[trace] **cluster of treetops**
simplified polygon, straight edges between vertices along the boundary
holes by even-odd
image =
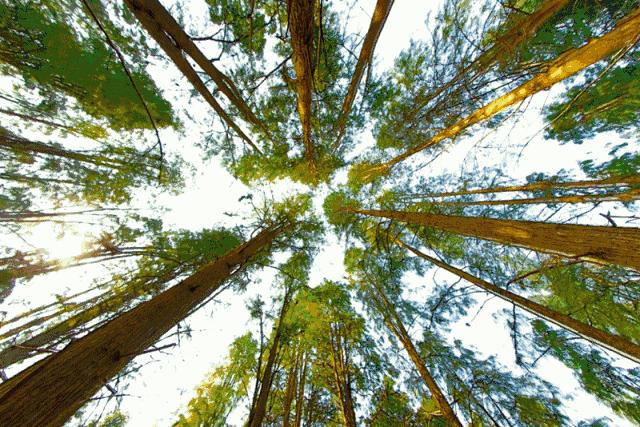
[[[110,274],[90,285],[77,283],[55,301],[0,320],[0,425],[55,426],[71,421],[94,426],[123,426],[128,418],[117,410],[100,420],[86,418],[90,407],[127,398],[123,384],[141,368],[135,357],[161,351],[179,352],[174,340],[191,331],[182,321],[223,292],[244,292],[260,270],[275,269],[271,301],[255,298],[246,304],[253,321],[249,331],[233,341],[226,358],[197,389],[175,426],[225,426],[232,414],[246,414],[246,426],[548,426],[577,425],[565,411],[563,390],[540,376],[538,366],[554,359],[570,369],[581,390],[632,423],[640,423],[640,232],[634,204],[640,195],[640,156],[637,151],[640,119],[640,2],[636,0],[445,0],[440,10],[428,19],[424,37],[400,52],[391,70],[375,73],[374,50],[393,6],[393,0],[376,0],[367,32],[358,36],[329,1],[281,0],[206,0],[208,32],[197,31],[185,17],[189,1],[166,7],[157,0],[0,0],[0,224],[3,234],[20,239],[34,226],[71,228],[76,224],[97,224],[95,237],[78,256],[58,260],[40,249],[0,248],[0,300],[10,301],[13,290],[36,277],[79,266],[102,265]],[[166,228],[158,216],[143,215],[135,206],[142,193],[181,193],[190,170],[179,149],[162,143],[171,131],[184,136],[248,186],[287,179],[308,185],[311,192],[276,201],[248,199],[254,213],[234,226],[191,231]],[[557,90],[539,113],[544,135],[533,144],[587,144],[595,138],[616,140],[605,158],[585,159],[552,175],[537,173],[518,183],[495,165],[461,175],[420,173],[416,162],[437,158],[449,146],[485,132],[492,133],[524,113],[534,94]],[[510,335],[514,354],[482,356],[451,334],[464,322],[470,328],[489,297],[503,301],[496,320]],[[330,231],[345,240],[344,280],[309,283],[309,272]],[[178,71],[174,88],[153,80],[149,71],[158,66]],[[314,208],[313,190],[331,187],[321,212]],[[612,421],[605,418],[579,420],[579,426],[606,426]],[[372,131],[376,145],[361,150],[362,134]],[[526,141],[495,140],[505,152]],[[346,184],[330,184],[340,171],[349,173]],[[213,112],[203,116],[192,113],[194,103]],[[503,365],[504,358],[516,360],[513,368]]]

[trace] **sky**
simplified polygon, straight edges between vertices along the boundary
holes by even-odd
[[[249,328],[254,329],[245,307],[248,300],[257,295],[270,302],[274,269],[264,269],[244,294],[237,294],[228,291],[189,318],[187,322],[193,331],[190,338],[181,337],[179,345],[164,352],[140,356],[135,360],[143,366],[124,391],[127,395],[120,408],[128,415],[130,426],[169,426],[195,393],[195,388],[225,357],[229,344]],[[287,181],[251,189],[235,179],[222,167],[218,158],[203,160],[195,143],[207,129],[187,128],[181,134],[171,130],[162,130],[161,134],[166,150],[181,153],[196,170],[180,195],[164,194],[152,199],[142,191],[139,195],[138,208],[152,210],[164,207],[163,222],[168,227],[198,230],[216,225],[232,225],[250,212],[247,202],[238,200],[244,194],[272,194],[277,198],[307,189]],[[459,171],[461,164],[470,169],[479,164],[501,165],[516,182],[533,172],[555,173],[560,169],[575,166],[577,159],[602,156],[606,151],[606,144],[615,142],[615,135],[607,135],[581,146],[544,142],[534,134],[543,127],[536,113],[560,88],[535,96],[519,121],[489,134],[478,144],[479,138],[464,140],[451,147],[435,162],[418,172],[425,175]],[[376,70],[388,69],[401,49],[408,46],[411,38],[421,39],[427,31],[425,20],[431,10],[435,12],[441,1],[396,0],[376,48]],[[471,327],[464,326],[465,318],[455,325],[450,335],[473,347],[481,355],[499,355],[500,362],[514,368],[512,343],[503,319],[495,320],[495,313],[509,306],[494,298],[478,314]],[[10,314],[24,310],[26,300],[33,306],[49,301],[58,293],[81,288],[105,272],[98,267],[70,269],[33,279],[27,286],[18,286],[2,309]],[[588,395],[577,391],[578,385],[570,371],[557,361],[547,358],[542,361],[538,373],[561,387],[563,392],[574,396],[565,409],[572,419],[583,419],[607,415],[618,426],[630,425]],[[310,284],[314,286],[325,280],[341,280],[345,274],[342,262],[345,243],[330,232],[312,268]],[[67,232],[61,239],[58,231],[49,226],[42,226],[31,233],[38,246],[46,248],[57,257],[69,256],[79,252],[86,234],[91,232],[92,225],[77,226],[75,232]],[[181,100],[190,87],[171,64],[155,61],[148,70],[169,99]],[[375,0],[364,0],[351,7],[352,2],[334,2],[351,27],[364,34],[375,4]],[[533,137],[519,163],[507,162],[506,155],[501,158],[499,144],[503,141],[525,141]],[[191,0],[184,20],[201,29],[205,25],[206,11],[203,0]],[[422,277],[410,276],[406,282],[419,292],[435,280],[451,279],[444,271]],[[191,115],[205,117],[211,113],[207,105],[198,99],[189,107]],[[315,194],[314,203],[320,213],[322,201],[329,190],[325,185]],[[365,147],[374,143],[370,132],[364,132],[359,138],[359,147]],[[233,425],[242,425],[244,413],[236,410],[229,421]],[[585,219],[596,225],[606,222],[595,214]],[[344,181],[346,174],[338,173],[331,186]],[[2,79],[0,85],[9,85],[8,79]],[[470,150],[474,149],[475,160],[470,159]],[[163,0],[163,4],[170,6],[171,2]],[[231,218],[227,213],[240,215]]]

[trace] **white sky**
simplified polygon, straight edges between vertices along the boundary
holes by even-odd
[[[145,365],[125,392],[132,395],[124,400],[121,409],[130,416],[130,426],[169,426],[195,393],[194,389],[214,367],[222,362],[233,339],[256,325],[248,325],[249,317],[244,304],[257,294],[270,303],[273,269],[265,269],[242,296],[226,291],[218,300],[191,316],[187,321],[194,330],[190,339],[182,339],[179,348],[170,349],[164,354],[156,353],[139,357],[135,360]],[[162,216],[166,226],[198,230],[218,225],[232,225],[239,219],[226,216],[223,212],[248,213],[248,204],[237,201],[241,195],[260,192],[248,188],[228,174],[215,158],[207,162],[200,160],[200,150],[194,147],[194,142],[200,139],[204,129],[186,125],[183,136],[167,129],[161,132],[166,151],[178,151],[198,170],[180,196],[162,195],[155,200],[140,194],[140,209],[153,209],[157,206],[167,207],[168,212]],[[603,139],[578,146],[570,144],[562,145],[538,139],[531,143],[518,164],[507,164],[496,149],[478,152],[483,164],[501,164],[516,181],[533,172],[555,173],[562,168],[575,168],[576,160],[601,156],[606,152]],[[396,0],[376,49],[377,70],[389,68],[399,51],[408,46],[411,38],[421,38],[426,29],[424,21],[429,11],[436,9],[441,1],[426,1]],[[457,338],[483,355],[497,354],[503,363],[513,365],[513,351],[509,333],[504,326],[504,319],[494,320],[493,313],[509,306],[494,298],[476,318],[472,327],[456,325],[450,338]],[[103,270],[76,268],[34,279],[24,286],[19,285],[1,310],[20,312],[27,300],[31,307],[51,300],[55,294],[66,289],[78,290],[88,285],[92,277],[102,274]],[[566,412],[573,419],[584,419],[606,415],[618,426],[630,425],[588,395],[577,391],[578,384],[568,369],[553,359],[546,358],[541,364],[540,374],[574,396],[572,401],[567,401]],[[325,279],[339,280],[345,275],[342,263],[344,242],[338,242],[333,234],[329,234],[320,254],[316,259],[311,273],[311,286]],[[62,240],[50,228],[42,227],[32,234],[38,246],[49,248],[56,257],[78,253],[84,236],[92,228],[80,229],[77,234],[67,233]],[[484,141],[494,145],[525,141],[542,127],[535,114],[527,114],[515,127],[505,126]],[[190,87],[173,66],[156,64],[149,70],[169,98],[180,99]],[[477,138],[457,144],[444,156],[421,173],[436,174],[447,170],[457,171]],[[349,25],[364,33],[375,4],[375,0],[363,0],[350,10]],[[204,3],[199,0],[190,2],[186,21],[202,27],[206,18]],[[303,186],[279,183],[268,188],[277,196],[302,190]],[[206,105],[197,99],[189,109],[193,116],[206,117],[212,113]],[[423,278],[412,277],[408,281],[409,286],[428,286],[431,274]],[[546,93],[535,97],[528,111],[540,108],[548,97]],[[238,410],[231,421],[241,425],[245,414]],[[315,200],[320,210],[326,187]],[[372,143],[370,134],[365,133],[362,138],[363,145]],[[446,273],[438,272],[438,279],[446,278]],[[175,87],[173,80],[180,82],[180,87]],[[338,8],[347,6],[335,2]]]

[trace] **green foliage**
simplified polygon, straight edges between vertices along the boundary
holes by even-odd
[[[74,98],[85,112],[96,118],[105,119],[113,129],[149,129],[152,125],[123,68],[98,33],[91,31],[88,37],[81,38],[73,28],[72,23],[65,21],[66,16],[57,12],[47,1],[29,0],[19,4],[0,4],[0,61],[18,71],[27,83],[37,84],[41,91],[56,91]],[[159,127],[175,126],[172,109],[169,103],[160,95],[159,90],[143,69],[132,69],[132,75],[151,111],[153,117]]]
[[[252,373],[255,369],[256,358],[258,353],[258,344],[249,333],[235,339],[230,348],[226,364],[217,368],[209,376],[196,390],[196,396],[189,401],[185,414],[180,414],[178,420],[172,426],[179,427],[198,427],[203,426],[222,427],[227,425],[226,420],[229,414],[241,398],[248,394]]]
[[[637,130],[637,125],[640,119],[640,67],[637,63],[637,58],[631,58],[632,64],[615,68],[586,88],[584,84],[576,85],[563,94],[562,98],[549,106],[546,118],[550,125],[547,131],[547,138],[555,138],[565,142],[581,143],[585,140],[607,131],[615,131],[622,134]]]
[[[536,344],[543,351],[550,351],[563,363],[572,370],[583,388],[604,403],[609,406],[617,413],[636,423],[640,423],[640,395],[638,385],[640,385],[640,372],[638,368],[627,369],[615,366],[610,359],[599,352],[573,340],[571,336],[565,331],[551,329],[544,322],[536,320],[532,322],[535,335]]]

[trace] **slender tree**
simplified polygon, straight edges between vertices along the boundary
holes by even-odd
[[[375,7],[368,30],[365,36],[355,69],[336,124],[337,137],[332,146],[333,151],[337,149],[345,132],[347,121],[363,75],[366,68],[371,64],[376,44],[383,29],[394,2],[394,0],[378,0]]]
[[[397,239],[398,244],[420,257],[439,267],[444,269],[470,282],[484,290],[531,313],[572,332],[596,344],[615,352],[624,357],[636,362],[640,362],[640,346],[625,338],[605,331],[600,330],[580,321],[576,320],[565,314],[556,311],[490,283],[428,255]]]
[[[230,116],[218,102],[209,90],[188,61],[184,57],[181,50],[176,45],[174,40],[166,33],[161,25],[156,19],[155,15],[145,7],[140,0],[125,0],[128,6],[143,26],[174,63],[177,67],[193,86],[227,125],[235,131],[241,139],[251,146],[255,151],[260,152],[259,148],[255,144],[233,120]]]
[[[577,73],[612,54],[635,43],[640,34],[640,9],[635,9],[611,31],[603,36],[592,40],[584,46],[567,51],[546,67],[546,71],[539,74],[518,87],[485,105],[471,114],[439,132],[431,138],[411,148],[403,153],[380,165],[362,165],[354,171],[354,179],[358,178],[366,182],[380,175],[389,173],[392,167],[417,153],[448,139],[452,139],[471,126],[486,120],[503,110]]]

